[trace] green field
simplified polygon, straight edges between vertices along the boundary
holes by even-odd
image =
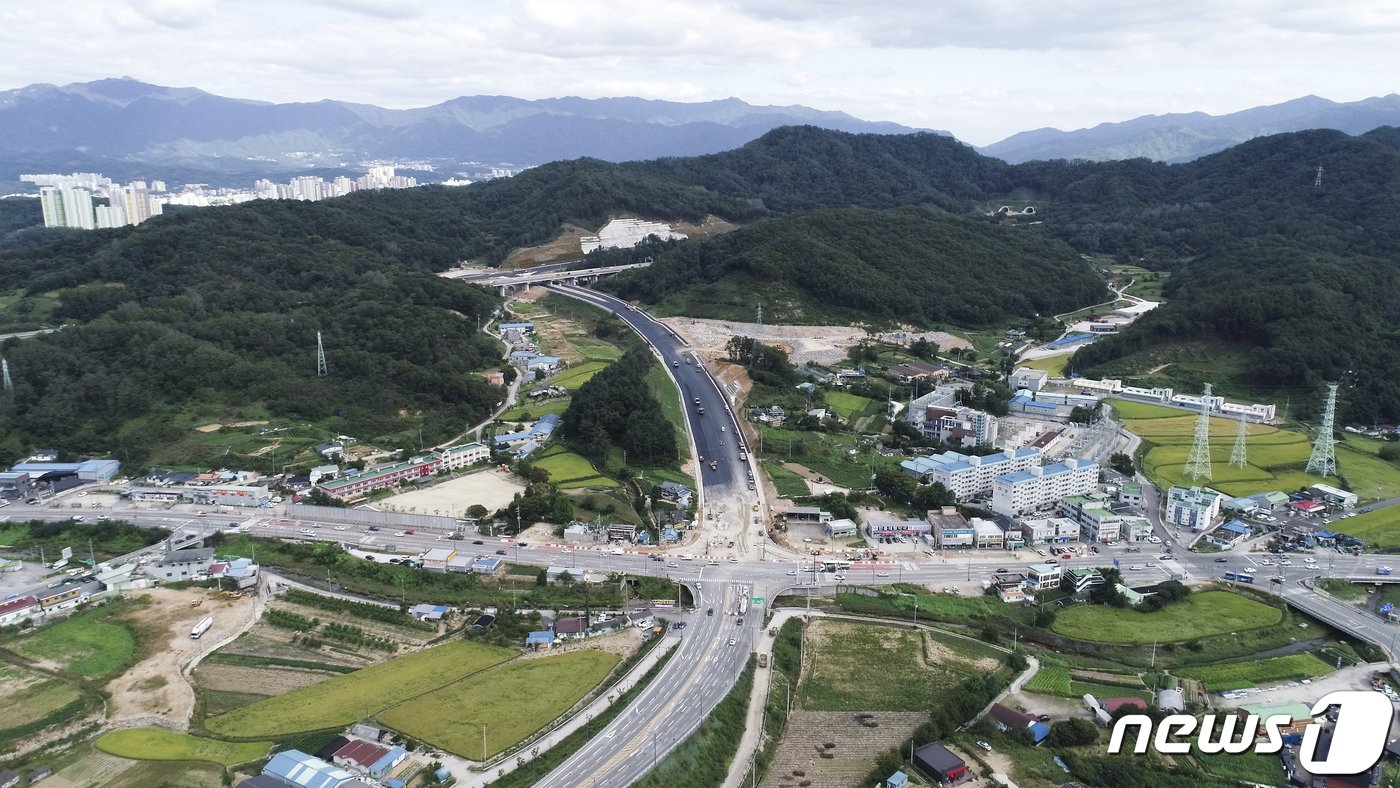
[[[620,348],[613,344],[581,339],[571,338],[570,343],[587,359],[594,361],[615,361],[621,358],[623,352]]]
[[[936,707],[969,676],[985,675],[988,671],[977,666],[974,659],[957,653],[957,646],[947,646],[955,651],[950,658],[943,648],[938,659],[928,659],[922,633],[894,627],[841,621],[815,623],[807,638],[802,680],[798,686],[795,708],[823,711],[923,711]]]
[[[571,400],[565,398],[542,402],[526,403],[503,412],[497,419],[502,422],[508,422],[531,421],[541,416],[550,414],[561,415],[567,408]]]
[[[1150,301],[1163,301],[1162,288],[1169,276],[1168,272],[1154,272],[1137,266],[1125,265],[1114,265],[1111,269],[1117,277],[1120,284],[1125,284],[1130,278],[1134,283],[1123,292],[1127,295],[1131,295]]]
[[[849,422],[864,416],[879,413],[884,403],[861,396],[839,391],[828,391],[823,394],[827,405],[841,418]]]
[[[1052,378],[1065,378],[1065,366],[1074,353],[1067,353],[1062,355],[1019,361],[1014,365],[1018,368],[1022,367],[1044,371]]]
[[[557,487],[562,490],[617,488],[622,485],[610,477],[599,475],[593,476],[575,479],[564,482],[556,483]]]
[[[80,699],[82,695],[79,689],[58,679],[50,678],[40,673],[0,663],[0,697],[4,698],[4,718],[0,722],[0,732],[34,723]]]
[[[65,670],[87,679],[99,680],[113,676],[127,666],[135,655],[136,641],[132,631],[126,625],[108,620],[119,610],[119,606],[109,603],[42,628],[15,643],[13,650],[26,657],[51,661],[60,665]]]
[[[899,458],[878,456],[869,446],[858,443],[859,436],[847,433],[817,433],[762,425],[759,428],[763,436],[761,456],[783,462],[790,461],[802,465],[823,476],[834,484],[855,489],[866,489],[871,485],[872,466],[877,469],[883,466],[898,467]]]
[[[1204,682],[1209,690],[1214,692],[1255,686],[1262,683],[1310,678],[1328,675],[1333,672],[1333,668],[1310,653],[1303,653],[1243,662],[1223,663],[1185,667],[1172,671],[1182,677],[1198,679]]]
[[[599,684],[620,660],[618,655],[601,651],[583,650],[557,656],[522,660],[464,679],[382,712],[377,719],[393,729],[471,760],[483,760],[482,725],[486,725],[486,757],[508,749],[558,717]]]
[[[204,726],[213,734],[242,738],[278,737],[294,733],[339,727],[367,717],[507,660],[515,655],[511,650],[462,641],[457,641],[400,657],[288,693],[270,698],[207,720]]]
[[[597,476],[598,472],[586,458],[557,445],[534,457],[531,461],[534,466],[548,471],[553,482],[560,482]]]
[[[809,495],[812,494],[804,478],[784,467],[778,462],[764,459],[761,464],[764,471],[769,477],[777,490],[779,497],[790,498]]]
[[[1388,548],[1400,546],[1400,506],[1392,506],[1341,520],[1331,526],[1335,530],[1364,540],[1381,548]]]
[[[1025,686],[1027,691],[1043,694],[1065,697],[1070,697],[1070,676],[1069,669],[1066,665],[1048,664],[1043,659],[1041,667]]]
[[[1054,631],[1064,636],[1086,641],[1119,644],[1141,644],[1177,642],[1271,626],[1282,621],[1282,611],[1249,598],[1224,591],[1203,591],[1151,613],[1142,613],[1132,609],[1093,605],[1080,605],[1061,612],[1052,626]]]
[[[547,381],[551,385],[559,386],[573,391],[580,387],[608,365],[605,361],[590,361],[571,366]]]
[[[649,368],[645,377],[649,390],[658,402],[663,414],[673,427],[677,446],[682,456],[689,455],[689,439],[685,430],[683,407],[678,388],[661,364],[655,364]]]
[[[96,739],[95,746],[104,752],[121,757],[136,760],[173,761],[204,761],[230,766],[258,760],[267,754],[272,745],[271,741],[233,743],[204,738],[152,728],[135,728],[112,731]]]

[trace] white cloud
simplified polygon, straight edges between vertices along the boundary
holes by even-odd
[[[70,0],[60,3],[0,3],[0,88],[89,80],[125,74],[159,84],[196,86],[222,95],[279,101],[331,98],[399,107],[430,105],[459,95],[498,94],[526,97],[623,95],[700,101],[735,96],[754,103],[796,104],[843,110],[859,117],[950,130],[964,139],[984,144],[1016,131],[1043,126],[1074,128],[1151,113],[1203,110],[1217,114],[1312,93],[1343,101],[1390,92],[1400,59],[1400,6],[1348,0],[1321,5],[1312,0],[1189,0],[1152,4],[1103,0],[1016,4],[966,0],[874,0],[868,3],[768,0],[481,0],[471,3],[413,0]]]

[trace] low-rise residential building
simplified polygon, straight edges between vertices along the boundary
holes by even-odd
[[[649,629],[656,626],[656,620],[654,614],[650,611],[635,611],[628,614],[628,619],[631,625],[639,629]]]
[[[1244,523],[1238,520],[1231,520],[1224,523],[1210,535],[1211,541],[1224,548],[1229,548],[1248,538],[1252,533],[1252,529]]]
[[[155,563],[148,566],[145,571],[147,575],[159,581],[170,582],[184,581],[206,576],[213,559],[214,550],[210,548],[196,548],[169,552]]]
[[[792,507],[782,514],[785,524],[804,523],[824,524],[832,520],[832,514],[817,507]]]
[[[1118,493],[1118,499],[1120,503],[1133,506],[1141,506],[1143,502],[1143,495],[1142,484],[1135,482],[1128,482],[1123,484]]]
[[[1259,493],[1249,496],[1257,505],[1257,510],[1265,512],[1271,512],[1280,511],[1286,509],[1290,500],[1288,495],[1280,491],[1267,492]]]
[[[17,625],[41,614],[42,610],[39,600],[36,596],[31,595],[19,598],[0,604],[0,627],[5,627]]]
[[[502,562],[499,558],[485,557],[479,557],[472,563],[472,572],[476,574],[491,576],[497,574],[502,566]]]
[[[1099,467],[1096,462],[1069,457],[1063,462],[1041,467],[1037,466],[996,477],[993,484],[991,509],[996,513],[1012,517],[1047,508],[1065,497],[1093,491],[1098,483]]]
[[[1134,515],[1123,515],[1119,524],[1120,537],[1121,541],[1133,542],[1144,541],[1153,535],[1153,527],[1149,520],[1145,517]]]
[[[421,557],[423,564],[423,568],[436,571],[447,571],[448,563],[457,553],[456,549],[444,547],[432,548],[425,552]]]
[[[607,537],[608,541],[612,541],[633,542],[636,536],[637,530],[636,525],[624,523],[614,523],[607,526]]]
[[[525,646],[527,649],[538,650],[548,649],[552,647],[555,639],[555,635],[552,629],[528,632],[525,641]]]
[[[32,487],[31,475],[27,472],[8,472],[0,472],[0,499],[23,499],[30,496]]]
[[[1099,570],[1092,568],[1079,568],[1065,571],[1063,577],[1062,586],[1072,589],[1075,594],[1083,593],[1092,587],[1104,584],[1104,579]]]
[[[1080,529],[1079,523],[1069,518],[1059,517],[1052,518],[1028,519],[1022,519],[1023,534],[1028,544],[1047,544],[1068,542],[1078,540]]]
[[[1224,496],[1217,491],[1202,487],[1185,488],[1173,486],[1168,491],[1166,507],[1166,521],[1177,526],[1187,527],[1197,531],[1203,530],[1212,525],[1219,512],[1220,506]]]
[[[674,502],[680,507],[685,508],[689,506],[693,495],[692,491],[687,487],[681,484],[670,481],[664,481],[657,485],[659,495],[664,499]]]
[[[577,639],[585,637],[589,632],[586,620],[580,617],[556,619],[553,628],[557,639]]]
[[[1060,588],[1062,578],[1061,567],[1057,564],[1037,563],[1028,566],[1027,573],[1027,586],[1033,592]]]

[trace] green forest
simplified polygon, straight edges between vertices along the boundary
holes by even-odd
[[[608,366],[580,387],[561,419],[561,435],[568,446],[600,467],[606,464],[610,446],[616,446],[623,450],[629,464],[635,467],[673,467],[680,456],[674,430],[645,381],[647,370],[657,363],[647,348],[639,343],[629,348],[619,361]]]
[[[1079,351],[1071,367],[1088,375],[1131,368],[1133,359],[1165,345],[1207,340],[1243,349],[1245,382],[1264,389],[1286,376],[1293,387],[1342,378],[1344,420],[1393,420],[1400,415],[1400,364],[1394,352],[1400,320],[1399,233],[1400,131],[1384,128],[1355,137],[1329,130],[1263,137],[1190,163],[1048,161],[1011,166],[938,134],[887,136],[791,127],[774,131],[737,150],[700,157],[614,164],[587,159],[551,164],[470,187],[372,191],[320,202],[258,201],[230,207],[173,211],[136,227],[84,232],[36,229],[36,204],[4,200],[0,221],[0,326],[66,325],[58,333],[0,344],[15,381],[14,397],[0,399],[0,462],[43,444],[70,454],[110,454],[137,467],[197,420],[237,416],[297,422],[371,441],[443,440],[488,413],[501,394],[475,373],[500,366],[499,347],[475,328],[499,306],[494,293],[432,275],[467,260],[498,264],[511,250],[553,238],[565,222],[593,228],[619,213],[693,222],[714,214],[743,228],[710,240],[644,248],[658,264],[616,281],[617,291],[667,311],[726,316],[745,314],[762,292],[770,320],[867,320],[980,327],[1091,303],[1104,293],[1079,254],[1096,254],[1170,273],[1166,305],[1126,331]],[[988,213],[1004,201],[1037,206],[1035,218],[996,219]],[[316,332],[324,336],[330,370],[316,375]],[[1313,187],[1318,164],[1328,171],[1324,187]]]

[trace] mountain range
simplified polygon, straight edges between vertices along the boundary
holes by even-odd
[[[428,107],[399,110],[333,100],[280,104],[223,97],[197,89],[162,87],[126,78],[63,85],[37,84],[0,93],[0,161],[39,169],[44,163],[121,162],[240,171],[346,167],[370,159],[437,162],[450,175],[453,164],[474,163],[522,166],[582,157],[619,161],[697,155],[736,148],[779,126],[804,125],[853,132],[902,133],[912,129],[892,123],[867,122],[846,114],[796,106],[755,106],[733,98],[696,104],[625,97],[590,99],[567,97],[533,101],[503,96],[462,96]]]
[[[1070,131],[1047,128],[1021,132],[978,150],[1011,163],[1053,159],[1120,160],[1140,157],[1170,163],[1190,161],[1260,136],[1313,129],[1333,129],[1356,135],[1384,126],[1400,126],[1400,95],[1393,94],[1342,103],[1311,95],[1274,105],[1262,106],[1217,116],[1199,112],[1143,116],[1126,121]]]

